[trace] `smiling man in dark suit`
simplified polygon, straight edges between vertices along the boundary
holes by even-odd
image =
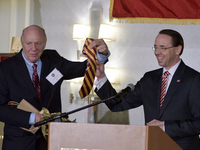
[[[159,32],[158,36],[156,37],[154,47],[153,46],[154,53],[157,59],[158,63],[162,68],[145,73],[141,80],[136,83],[134,91],[130,92],[120,101],[113,100],[105,103],[111,111],[121,111],[131,109],[143,105],[145,117],[145,124],[148,126],[158,126],[162,128],[183,150],[198,150],[199,146],[200,122],[200,73],[189,67],[185,65],[183,61],[179,58],[183,51],[184,45],[182,36],[176,31],[168,29],[166,29]],[[104,99],[112,96],[116,94],[115,88],[113,89],[104,72],[104,64],[98,63],[97,71],[96,92],[101,99]],[[165,84],[165,91],[161,90],[161,84],[163,76],[166,71],[168,71],[168,77],[164,77],[168,80],[163,83],[163,88]],[[159,99],[164,92],[164,102]]]
[[[39,121],[42,117],[44,116],[38,113],[32,113],[20,110],[15,107],[17,106],[9,106],[8,104],[9,102],[20,103],[23,98],[40,111],[44,107],[48,109],[50,113],[61,112],[61,102],[60,91],[61,83],[65,80],[84,76],[87,65],[87,60],[83,62],[73,62],[66,59],[62,57],[54,50],[44,50],[47,40],[46,35],[44,29],[36,25],[32,25],[24,29],[21,37],[22,49],[19,53],[12,57],[5,60],[0,63],[0,121],[5,122],[3,146],[3,150],[47,150],[47,143],[44,139],[40,129],[34,134],[33,134],[22,129],[19,127],[29,128],[33,124]],[[102,39],[98,39],[90,43],[90,48],[97,47],[97,56],[104,64],[104,58],[106,61],[109,52],[106,44]],[[32,76],[34,71],[32,67],[35,63],[37,66],[37,73],[39,78],[40,84],[40,94],[37,93],[35,89],[32,81],[34,77]],[[51,74],[54,74],[56,78],[52,78],[48,79],[46,77]]]

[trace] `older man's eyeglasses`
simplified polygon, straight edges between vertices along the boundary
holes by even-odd
[[[175,47],[173,46],[169,47],[152,47],[152,49],[153,51],[158,50],[165,51],[163,50],[169,49]]]

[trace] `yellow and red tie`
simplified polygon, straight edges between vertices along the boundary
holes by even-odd
[[[83,81],[83,84],[80,90],[79,89],[79,93],[81,97],[82,98],[86,97],[90,92],[93,86],[94,81],[95,77],[96,69],[96,58],[97,60],[96,51],[96,47],[91,49],[90,47],[89,49],[89,44],[95,39],[87,38],[84,45],[82,53],[88,57],[88,62],[89,64],[86,70]]]

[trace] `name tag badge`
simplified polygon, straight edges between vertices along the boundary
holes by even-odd
[[[61,79],[63,75],[60,73],[60,71],[55,68],[46,78],[49,82],[53,85],[59,81],[60,79],[60,77]]]

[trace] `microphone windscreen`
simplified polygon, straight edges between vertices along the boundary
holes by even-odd
[[[131,91],[132,92],[135,88],[135,86],[131,83],[129,83],[127,87],[130,87]]]

